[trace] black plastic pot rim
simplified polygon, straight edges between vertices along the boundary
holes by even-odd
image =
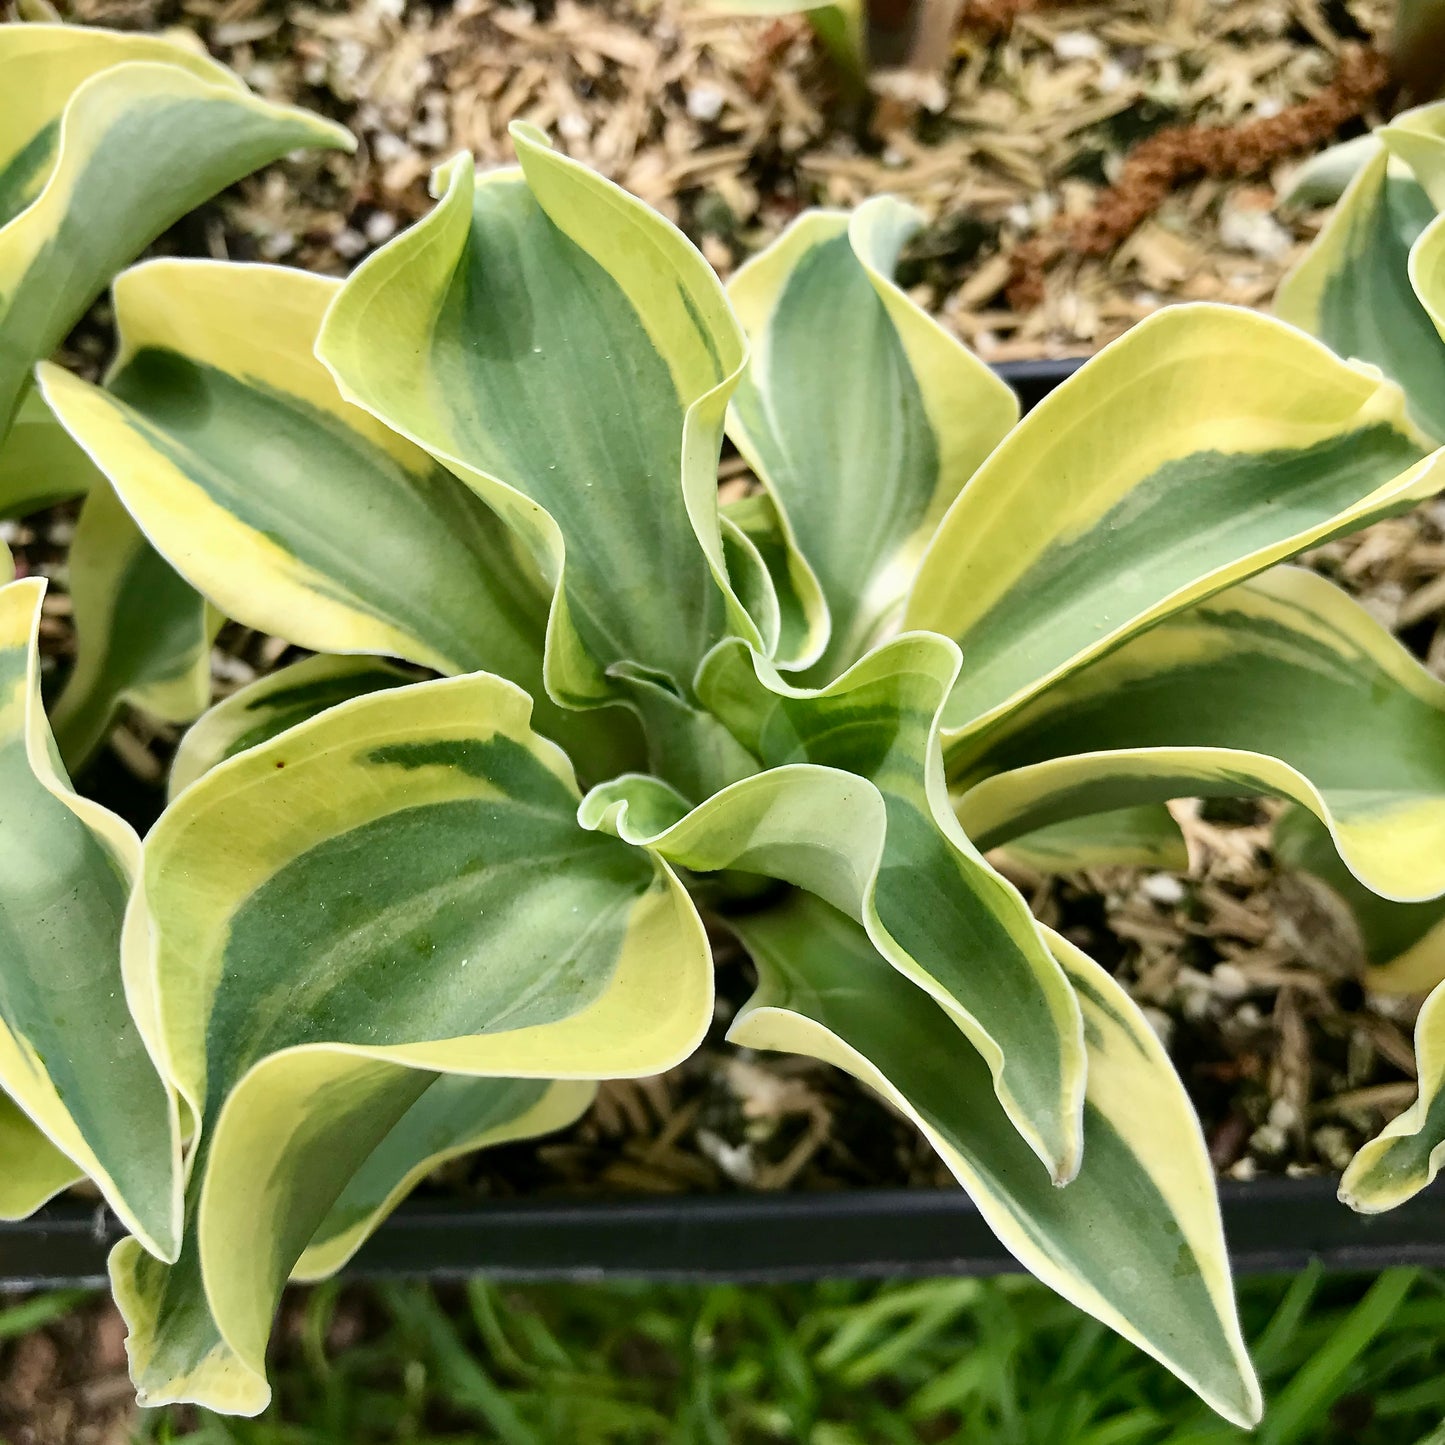
[[[580,1282],[629,1279],[680,1282],[780,1283],[815,1279],[997,1275],[1021,1271],[967,1195],[960,1190],[871,1189],[828,1193],[492,1201],[410,1200],[384,1223],[343,1272],[346,1276],[442,1279],[484,1276],[500,1280]],[[1240,1274],[1294,1271],[1315,1259],[1332,1271],[1375,1271],[1395,1265],[1445,1267],[1445,1196],[1425,1194],[1387,1215],[1361,1217],[1337,1201],[1332,1177],[1269,1178],[1247,1183],[1224,1181],[1219,1192],[1233,1267]],[[124,1231],[107,1209],[66,1199],[26,1221],[0,1224],[0,1287],[98,1286],[105,1282],[105,1256]]]
[[[995,374],[1012,387],[1019,397],[1022,411],[1027,413],[1052,390],[1071,376],[1089,359],[1085,355],[1065,358],[1050,358],[1028,359],[995,363],[991,367]]]

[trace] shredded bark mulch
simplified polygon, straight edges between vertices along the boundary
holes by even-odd
[[[77,1306],[40,1328],[0,1344],[0,1439],[11,1445],[129,1445],[136,1421],[135,1392],[127,1374],[124,1322],[109,1301],[97,1301],[85,1307]],[[0,1308],[10,1302],[0,1296]]]
[[[1046,295],[1045,269],[1064,256],[1108,257],[1185,181],[1200,176],[1223,180],[1257,177],[1281,159],[1315,150],[1368,111],[1390,79],[1390,66],[1379,52],[1352,46],[1342,50],[1335,79],[1315,95],[1276,114],[1229,125],[1168,126],[1143,140],[1126,156],[1118,179],[1098,197],[1092,209],[1016,246],[1005,296],[1014,310],[1027,311],[1041,304]]]
[[[1379,64],[1361,54],[1388,48],[1389,0],[978,0],[963,6],[951,63],[936,76],[911,75],[871,110],[849,101],[802,19],[739,19],[718,13],[703,0],[541,0],[535,5],[488,0],[433,5],[407,0],[304,4],[270,0],[67,0],[66,13],[86,22],[141,28],[183,26],[266,95],[311,106],[347,123],[362,140],[356,157],[307,157],[247,182],[189,229],[195,250],[340,272],[428,208],[428,171],[460,147],[489,164],[512,160],[506,125],[520,117],[550,130],[559,145],[678,220],[724,274],[810,205],[849,206],[885,190],[917,204],[927,220],[907,272],[917,298],[989,359],[1090,351],[1167,300],[1209,299],[1263,305],[1319,218],[1271,216],[1275,182],[1337,123],[1358,130],[1379,117],[1370,104]],[[1017,246],[1101,215],[1119,247],[1062,258],[1026,309],[1004,299]],[[1140,205],[1139,143],[1165,131],[1148,166],[1148,206]],[[1126,236],[1118,208],[1141,222]],[[1166,170],[1174,183],[1163,197],[1156,178]]]

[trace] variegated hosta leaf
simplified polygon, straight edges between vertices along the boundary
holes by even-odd
[[[547,700],[540,681],[547,606],[539,581],[491,510],[442,466],[344,399],[313,351],[322,318],[340,283],[287,268],[157,260],[119,276],[113,289],[122,346],[104,390],[49,365],[40,369],[42,388],[59,418],[99,464],[156,549],[227,616],[321,652],[386,652],[449,673],[485,668],[515,680],[537,699],[539,727],[576,744],[584,762],[620,727],[567,714]]]
[[[1391,140],[1391,126],[1376,133],[1385,143],[1358,172],[1308,253],[1282,282],[1275,298],[1275,313],[1326,341],[1339,355],[1372,362],[1404,387],[1414,416],[1434,436],[1445,440],[1445,347],[1410,277],[1410,252],[1438,209]],[[1407,153],[1423,148],[1418,131],[1406,130],[1400,142]]]
[[[524,685],[539,678],[543,613],[495,518],[471,493],[422,453],[343,400],[312,351],[323,316],[341,283],[288,268],[158,260],[119,276],[114,289],[121,348],[104,391],[54,367],[42,368],[42,385],[58,416],[105,472],[157,547],[225,612],[244,623],[317,650],[387,652],[450,673],[488,665]]]
[[[136,997],[130,977],[122,981],[121,928],[131,879],[139,865],[140,842],[122,820],[72,792],[59,765],[40,703],[36,641],[44,583],[28,579],[0,588],[0,885],[0,1086],[60,1150],[93,1179],[122,1220],[157,1254],[173,1258],[179,1242],[179,1146],[174,1104],[126,1007]]]
[[[1374,1213],[1390,1210],[1417,1194],[1434,1180],[1445,1157],[1445,983],[1439,984],[1427,998],[1416,1022],[1415,1053],[1420,1093],[1417,1102],[1386,1126],[1380,1135],[1360,1148],[1341,1179],[1340,1199],[1359,1212]]]
[[[54,24],[7,25],[0,51],[0,78],[4,79],[7,104],[0,125],[0,224],[8,223],[35,201],[47,183],[59,151],[61,124],[67,106],[83,83],[122,63],[146,62],[173,65],[209,81],[239,87],[239,80],[193,48],[173,38]]]
[[[83,1172],[62,1152],[49,1139],[10,1098],[0,1091],[0,1159],[5,1162],[0,1174],[0,1220],[24,1219],[61,1190],[83,1177]]]
[[[1326,883],[1347,905],[1359,929],[1360,940],[1369,964],[1362,981],[1375,993],[1424,995],[1445,979],[1445,897],[1418,903],[1402,903],[1383,898],[1359,882],[1339,857],[1328,830],[1310,811],[1292,806],[1275,822],[1272,844],[1276,858],[1287,866],[1304,870]]]
[[[26,390],[9,433],[0,442],[0,517],[20,517],[88,491],[100,474],[86,455],[56,421],[36,389]]]
[[[74,667],[52,711],[51,724],[66,767],[75,770],[104,741],[119,705],[125,700],[168,722],[189,722],[205,710],[210,698],[210,649],[221,618],[151,546],[104,478],[99,478],[84,503],[69,556],[69,584],[77,637]]]
[[[1445,349],[1445,213],[1433,220],[1420,237],[1410,254],[1410,279]]]
[[[980,729],[1046,686],[1167,615],[1339,532],[1347,531],[1445,487],[1445,461],[1417,463],[1425,443],[1404,418],[1404,398],[1396,386],[1336,359],[1319,343],[1272,319],[1234,308],[1202,304],[1165,307],[1103,350],[1028,415],[983,465],[949,511],[927,552],[909,600],[904,625],[937,631],[959,640],[968,663],[943,719],[952,736]]]
[[[261,101],[232,72],[176,43],[159,38],[59,25],[0,26],[0,94],[5,97],[0,129],[0,437],[11,420],[33,363],[53,351],[114,273],[187,211],[251,171],[301,147],[352,148],[348,132],[305,111]]]
[[[1377,132],[1394,158],[1407,164],[1437,212],[1445,212],[1445,102],[1405,112]],[[1409,253],[1409,281],[1440,337],[1445,344],[1445,216],[1436,216],[1425,228]],[[1437,414],[1445,409],[1438,403],[1438,395],[1429,399]],[[1439,370],[1429,378],[1438,382]]]
[[[722,507],[725,551],[731,575],[739,582],[745,578],[753,556],[743,555],[742,549],[729,547],[733,528],[739,530],[766,571],[778,610],[778,640],[776,659],[781,667],[804,668],[816,662],[828,640],[831,626],[827,602],[817,577],[789,535],[788,527],[769,493],[755,492],[730,502]],[[765,597],[756,610],[761,611],[769,604]]]
[[[174,1082],[197,1118],[182,1256],[172,1268],[123,1243],[111,1261],[118,1300],[132,1327],[131,1367],[145,1401],[188,1399],[247,1414],[265,1406],[264,1347],[279,1289],[318,1231],[340,1251],[357,1216],[333,1230],[325,1220],[379,1147],[391,1162],[364,1189],[367,1210],[381,1210],[422,1162],[402,1122],[446,1073],[478,1078],[591,1079],[658,1072],[692,1052],[712,1013],[711,967],[705,932],[684,890],[664,865],[644,851],[577,826],[577,789],[564,755],[530,730],[528,697],[503,679],[477,674],[379,691],[350,700],[219,765],[179,795],[147,839],[144,877],[131,908],[148,927],[131,935],[160,1006],[148,1017]],[[483,1131],[443,1140],[443,1151]]]
[[[340,703],[359,696],[413,682],[416,678],[385,660],[373,657],[320,655],[286,666],[245,686],[210,709],[186,732],[176,753],[168,782],[169,797],[174,798],[187,786],[222,761],[266,741]]]
[[[702,700],[769,769],[714,794],[690,813],[677,795],[655,779],[619,779],[590,793],[580,815],[585,825],[607,828],[697,873],[732,870],[785,880],[823,898],[861,923],[888,960],[933,997],[986,1059],[1004,1109],[1055,1179],[1066,1180],[1078,1169],[1083,1053],[1077,1002],[1018,891],[988,865],[956,824],[944,786],[936,736],[937,714],[958,672],[958,650],[944,638],[920,634],[902,637],[878,649],[821,692],[791,688],[741,643],[725,644],[712,655],[698,680]]]
[[[1325,579],[1301,569],[1281,567],[1172,617],[1041,695],[956,752],[951,760],[962,795],[957,810],[967,832],[984,848],[1070,817],[1175,797],[1271,795],[1301,803],[1328,824],[1344,861],[1360,881],[1385,897],[1418,901],[1445,893],[1445,685],[1428,672],[1357,603]]]
[[[440,200],[429,215],[366,261],[346,284],[326,320],[317,348],[347,396],[454,468],[507,521],[557,588],[549,626],[547,681],[553,697],[580,705],[626,694],[626,685],[606,670],[623,663],[661,677],[686,700],[701,656],[729,630],[773,652],[779,628],[776,599],[755,624],[727,582],[715,475],[724,411],[742,365],[745,346],[718,279],[683,235],[640,201],[548,147],[540,133],[516,124],[511,131],[521,166],[474,176],[470,156],[458,156],[435,174]],[[766,587],[766,570],[758,563],[753,579]]]
[[[1445,102],[1404,113],[1378,133],[1396,157],[1408,164],[1438,212],[1445,212]],[[1409,276],[1414,289],[1445,346],[1445,213],[1429,222],[1409,255]]]
[[[1288,186],[1278,199],[1281,207],[1313,207],[1336,204],[1351,182],[1382,149],[1382,142],[1372,133],[1337,143],[1307,159],[1292,173]]]
[[[264,1345],[285,1278],[286,1261],[297,1261],[297,1278],[314,1279],[341,1267],[428,1169],[460,1152],[549,1132],[572,1121],[591,1100],[595,1084],[448,1076],[385,1065],[346,1053],[312,1048],[293,1055],[284,1071],[257,1069],[240,1083],[225,1150],[205,1153],[209,1197],[196,1206],[215,1237],[189,1235],[178,1263],[163,1266],[128,1238],[115,1247],[109,1261],[113,1295],[131,1331],[127,1347],[140,1401],[194,1400],[230,1413],[255,1414],[270,1398],[264,1371]]]
[[[1011,839],[1000,851],[1005,860],[1011,860],[1044,873],[1062,873],[1097,867],[1138,867],[1183,872],[1189,867],[1188,847],[1179,826],[1166,807],[1158,804],[1143,805],[1067,819]]]
[[[1395,157],[1408,167],[1437,210],[1445,210],[1445,101],[1419,106],[1401,113],[1374,133]]]
[[[670,686],[639,668],[620,662],[610,670],[613,676],[629,685],[630,704],[640,719],[647,742],[648,759],[653,773],[667,779],[668,786],[692,803],[707,798],[728,785],[759,771],[758,761],[715,716],[680,697]]]
[[[1131,999],[1107,973],[1056,935],[1051,941],[1082,1005],[1088,1053],[1084,1162],[1076,1180],[1057,1190],[1042,1176],[993,1097],[986,1066],[933,1001],[888,967],[857,925],[815,900],[796,894],[784,904],[732,921],[759,969],[759,989],[734,1022],[728,1036],[738,1044],[805,1054],[834,1064],[872,1086],[917,1124],[1007,1247],[1038,1278],[1160,1360],[1225,1417],[1247,1428],[1261,1417],[1260,1393],[1237,1322],[1211,1165],[1194,1111],[1163,1049]]]
[[[431,1170],[451,1159],[508,1141],[535,1138],[570,1125],[591,1105],[597,1090],[592,1081],[478,1078],[451,1075],[438,1078],[383,1139],[338,1196],[298,1262],[293,1279],[316,1280],[340,1270],[393,1209]]]
[[[833,626],[825,653],[805,676],[815,683],[827,682],[858,658],[899,610],[929,538],[957,493],[1018,418],[1018,402],[1005,384],[903,293],[892,279],[900,251],[921,221],[917,212],[892,198],[880,196],[853,212],[809,211],[729,282],[728,293],[753,346],[749,366],[732,402],[728,432],[778,502],[799,548],[818,576]]]

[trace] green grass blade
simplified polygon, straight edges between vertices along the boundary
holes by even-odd
[[[1256,1438],[1259,1445],[1292,1445],[1310,1440],[1310,1432],[1338,1394],[1347,1371],[1387,1325],[1416,1282],[1419,1270],[1402,1268],[1385,1271],[1336,1330],[1326,1345],[1304,1365],[1273,1403]]]
[[[40,1295],[0,1311],[0,1340],[15,1338],[29,1333],[68,1314],[79,1304],[93,1297],[93,1292],[86,1290],[64,1290]]]

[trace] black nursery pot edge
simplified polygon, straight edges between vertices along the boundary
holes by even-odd
[[[1022,413],[1028,413],[1056,387],[1073,375],[1089,358],[1084,355],[1066,358],[1026,359],[993,364],[991,369],[1014,390],[1019,398]]]
[[[631,1279],[685,1282],[776,1283],[817,1279],[959,1275],[988,1276],[1021,1271],[962,1190],[899,1190],[816,1193],[513,1201],[480,1203],[411,1201],[389,1218],[344,1271],[347,1276],[589,1281]],[[1385,1216],[1358,1216],[1337,1201],[1333,1178],[1311,1177],[1223,1183],[1220,1191],[1232,1263],[1238,1274],[1295,1271],[1314,1259],[1333,1271],[1375,1271],[1398,1264],[1445,1268],[1445,1199],[1428,1192]],[[107,1210],[66,1200],[23,1222],[0,1224],[0,1287],[39,1288],[104,1284],[106,1253],[123,1232]]]

